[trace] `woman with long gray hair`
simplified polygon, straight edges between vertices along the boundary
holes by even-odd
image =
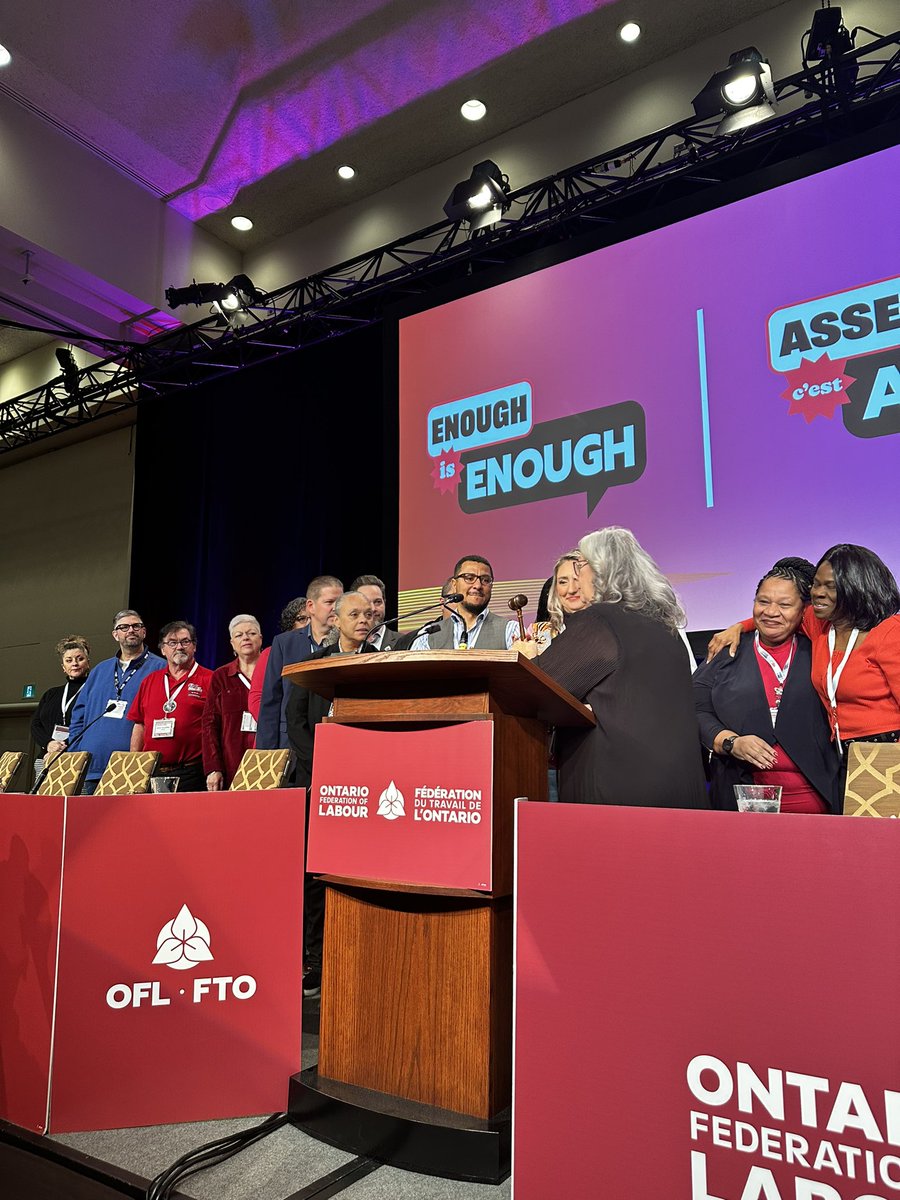
[[[540,668],[592,709],[597,723],[591,731],[558,730],[560,800],[565,802],[689,808],[709,806],[698,749],[698,730],[693,708],[690,668],[679,633],[685,617],[672,586],[630,531],[614,526],[586,535],[577,547],[584,558],[579,570],[592,601],[582,610],[566,616],[566,630],[540,655]],[[514,647],[533,658],[535,654],[534,642],[517,642]]]

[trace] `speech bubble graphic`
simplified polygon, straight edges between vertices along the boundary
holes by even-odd
[[[643,408],[635,401],[624,402],[536,424],[527,437],[463,453],[463,478],[457,491],[460,509],[471,514],[585,492],[587,501],[587,515],[591,514],[608,488],[635,482],[646,468],[646,420]]]

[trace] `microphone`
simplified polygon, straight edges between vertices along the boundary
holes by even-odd
[[[389,619],[379,622],[367,635],[365,640],[366,644],[382,627],[392,623],[397,620],[426,612],[439,607],[462,602],[464,598],[463,593],[453,593],[451,594],[442,594],[438,602],[426,605],[406,613],[400,613]]]
[[[393,648],[394,651],[406,650],[410,649],[413,644],[420,635],[436,632],[441,628],[442,620],[431,620],[414,631],[402,635],[395,644]]]
[[[50,769],[61,756],[71,750],[73,745],[78,742],[91,727],[115,708],[117,701],[111,698],[102,712],[85,726],[76,736],[54,755],[52,759],[44,766],[33,787],[28,794],[36,795],[48,774]]]

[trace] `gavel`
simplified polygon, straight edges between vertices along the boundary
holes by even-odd
[[[516,613],[518,619],[521,639],[525,641],[527,637],[522,613],[524,608],[528,605],[529,601],[527,596],[523,594],[517,594],[509,599],[508,604],[509,608]]]

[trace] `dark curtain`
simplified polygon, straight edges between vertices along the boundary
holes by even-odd
[[[182,617],[198,626],[198,661],[212,668],[230,659],[227,622],[239,612],[251,612],[262,622],[265,645],[275,636],[280,609],[318,573],[335,574],[347,585],[357,573],[375,573],[386,581],[388,612],[396,612],[397,546],[396,404],[386,404],[381,326],[373,326],[288,354],[276,360],[164,398],[143,399],[138,412],[130,603],[142,612],[154,647],[161,624]]]

